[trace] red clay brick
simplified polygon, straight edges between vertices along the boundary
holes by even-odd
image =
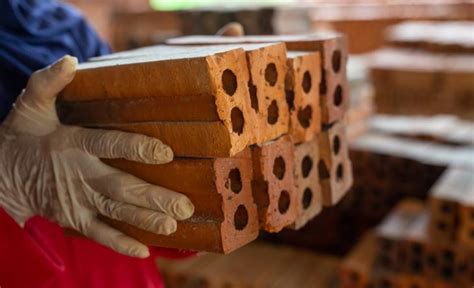
[[[285,84],[286,97],[290,113],[290,122],[289,133],[295,143],[299,143],[312,140],[315,135],[321,130],[321,116],[319,104],[319,84],[321,80],[320,61],[319,52],[293,52],[289,51],[287,55],[288,59],[288,69]]]
[[[228,44],[233,42],[231,38],[224,38],[229,40],[227,44],[226,41],[214,42],[211,36],[207,40],[200,45],[210,45],[206,47],[225,47],[237,49],[242,47],[246,52],[247,60],[250,77],[248,83],[250,110],[251,118],[254,119],[255,133],[251,141],[254,144],[261,144],[265,142],[276,138],[288,132],[289,118],[289,113],[286,105],[284,88],[285,82],[285,76],[287,72],[287,64],[286,49],[284,44],[280,43],[240,44]],[[176,50],[182,49],[187,50],[191,46],[185,45],[171,47]],[[140,50],[143,54],[150,51],[145,48]],[[227,45],[214,45],[216,44],[225,44]]]
[[[195,214],[188,220],[178,221],[177,231],[168,237],[144,231],[127,224],[108,219],[107,221],[115,227],[148,245],[224,253],[228,253],[254,240],[258,235],[259,227],[257,209],[253,199],[251,190],[252,164],[249,149],[233,158],[199,159],[176,158],[173,162],[162,165],[148,165],[120,159],[116,160],[103,160],[108,164],[138,177],[150,183],[173,190],[188,196],[195,206]]]
[[[293,171],[294,175],[295,190],[297,197],[298,204],[297,219],[290,227],[294,229],[298,229],[304,226],[309,221],[322,211],[322,200],[321,187],[319,183],[319,175],[318,170],[319,154],[318,139],[316,138],[311,141],[299,144],[294,147],[294,167]]]
[[[152,54],[134,57],[108,56],[111,58],[101,59],[80,65],[75,78],[64,90],[61,94],[58,106],[62,121],[70,124],[109,127],[114,124],[118,130],[125,123],[132,126],[123,127],[124,131],[139,122],[138,126],[152,126],[156,134],[163,136],[166,143],[178,151],[176,155],[181,156],[216,157],[228,157],[242,151],[248,144],[254,132],[253,121],[249,114],[250,105],[247,84],[249,80],[245,54],[242,49],[218,48],[181,47],[179,51],[167,46],[155,46]],[[182,150],[179,143],[184,139],[194,143]],[[189,130],[193,130],[192,136],[182,137],[187,135]]]
[[[339,202],[348,191],[352,185],[353,181],[352,170],[352,165],[349,158],[348,145],[346,138],[344,123],[337,123],[321,133],[319,137],[319,153],[320,159],[318,165],[319,177],[322,189],[323,203],[326,206],[332,206]]]
[[[469,247],[474,248],[474,172],[467,169],[453,168],[448,169],[442,176],[431,190],[430,197],[430,211],[431,215],[430,230],[430,234],[434,239],[443,240],[447,242],[458,241]]]
[[[289,51],[318,51],[321,56],[321,64],[322,80],[320,86],[320,98],[322,121],[325,124],[330,124],[342,119],[348,108],[350,98],[346,74],[347,52],[347,41],[345,35],[334,33],[318,33],[320,34],[298,35],[264,36],[227,37],[209,36],[194,36],[182,37],[168,40],[166,43],[176,45],[201,45],[213,41],[214,44],[229,43],[255,43],[284,42]]]
[[[300,199],[297,199],[297,194],[295,190],[293,173],[294,157],[293,144],[288,136],[283,136],[277,140],[263,144],[262,146],[252,146],[252,153],[254,177],[252,181],[252,186],[254,199],[257,205],[261,228],[266,231],[271,232],[277,232],[294,222],[297,216],[297,209]]]

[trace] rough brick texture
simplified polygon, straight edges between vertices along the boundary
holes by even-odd
[[[422,201],[406,200],[399,204],[394,210],[380,225],[377,229],[377,235],[381,242],[378,251],[382,266],[398,271],[411,274],[422,275],[444,282],[452,283],[460,287],[468,287],[472,285],[474,268],[471,263],[474,256],[474,250],[470,249],[465,246],[453,242],[449,243],[440,242],[436,239],[429,236],[428,230],[429,220],[429,214]],[[396,257],[396,262],[387,262],[383,259],[388,259],[387,254],[387,243],[391,243]]]
[[[248,73],[245,55],[243,49],[183,47],[179,50],[166,46],[155,46],[152,53],[140,56],[121,56],[113,55],[80,65],[74,80],[61,93],[58,105],[59,114],[62,121],[69,124],[106,127],[117,124],[116,128],[125,123],[141,123],[146,122],[161,136],[163,141],[176,151],[178,156],[223,157],[234,155],[245,148],[253,134],[252,121],[249,116]],[[180,149],[179,144],[184,139],[194,144]],[[189,131],[193,131],[192,136],[184,137]]]
[[[392,114],[418,115],[454,114],[467,119],[472,119],[474,103],[474,90],[471,84],[474,80],[474,57],[469,54],[440,54],[400,48],[396,49],[383,49],[373,54],[370,60],[371,74],[375,90],[375,98],[378,112]]]
[[[320,61],[320,57],[318,52],[288,52],[288,70],[285,83],[286,98],[290,114],[290,120],[289,133],[295,143],[300,143],[304,141],[309,141],[321,130],[321,118],[319,102],[319,84],[321,80]]]
[[[294,175],[295,190],[297,195],[298,207],[297,219],[290,227],[294,229],[298,229],[302,227],[310,220],[320,213],[322,209],[322,198],[321,187],[319,181],[318,165],[319,161],[319,154],[318,139],[316,138],[311,141],[302,143],[295,146],[294,151],[294,167],[293,171]]]
[[[450,168],[445,172],[432,189],[430,195],[430,211],[431,215],[430,228],[430,235],[439,241],[451,242],[457,240],[473,248],[474,246],[474,172],[468,169]]]
[[[249,113],[252,114],[253,123],[255,127],[254,137],[252,138],[251,143],[255,144],[260,144],[278,137],[288,132],[289,118],[289,113],[286,105],[284,88],[285,82],[285,76],[287,71],[286,56],[286,49],[285,45],[281,43],[249,44],[231,44],[233,38],[225,38],[229,41],[214,41],[214,38],[210,37],[199,45],[209,45],[209,47],[214,47],[243,48],[246,52],[248,66],[250,78],[248,82],[249,100],[251,108]],[[177,49],[190,49],[186,42],[181,42],[182,46],[173,46]]]
[[[321,58],[321,70],[322,80],[320,86],[320,101],[323,124],[329,124],[342,119],[348,108],[350,98],[346,74],[347,52],[347,41],[344,35],[333,33],[318,33],[320,34],[298,35],[268,36],[222,37],[214,36],[192,36],[170,39],[167,43],[175,45],[201,45],[213,41],[214,44],[223,43],[255,43],[284,42],[290,51],[319,51]]]
[[[178,221],[177,231],[169,236],[163,236],[144,231],[126,224],[115,221],[109,220],[111,224],[126,233],[148,245],[224,253],[228,253],[254,240],[258,235],[259,224],[257,210],[251,192],[252,163],[249,149],[233,158],[199,159],[176,158],[173,162],[162,165],[149,165],[123,160],[103,160],[108,164],[138,177],[150,183],[173,190],[188,196],[195,206],[195,214],[188,220]]]
[[[348,191],[352,185],[353,181],[352,168],[351,160],[349,158],[349,150],[345,132],[345,126],[341,123],[337,123],[321,133],[319,137],[319,153],[320,159],[318,164],[318,168],[322,190],[323,202],[325,206],[332,206],[339,202]]]
[[[277,140],[263,144],[262,146],[251,146],[252,152],[254,177],[252,181],[253,194],[258,210],[261,228],[266,231],[271,232],[277,232],[294,222],[297,216],[297,209],[300,199],[297,198],[297,194],[295,189],[293,172],[294,158],[293,144],[288,136],[283,136]]]

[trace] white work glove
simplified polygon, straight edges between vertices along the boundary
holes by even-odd
[[[123,254],[144,258],[150,255],[147,246],[109,226],[98,219],[99,214],[131,224],[154,233],[167,235],[176,231],[177,221],[188,218],[194,213],[194,207],[188,198],[181,194],[149,184],[135,177],[105,165],[99,158],[120,158],[152,164],[159,164],[171,161],[173,157],[171,149],[159,140],[146,136],[122,132],[90,129],[61,125],[55,109],[56,96],[74,77],[77,64],[77,58],[67,56],[51,66],[34,73],[4,123],[0,124],[0,206],[22,226],[27,219],[35,215],[41,215],[65,227],[74,229],[86,236]]]

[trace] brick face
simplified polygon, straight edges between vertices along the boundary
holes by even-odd
[[[295,191],[293,171],[294,159],[293,144],[287,135],[275,141],[267,143],[261,146],[253,146],[252,150],[254,177],[252,181],[253,195],[258,208],[260,223],[262,229],[269,232],[277,232],[294,222],[297,216],[297,208],[299,204],[299,200]]]
[[[178,222],[177,232],[169,236],[162,236],[147,232],[126,224],[108,219],[109,223],[146,244],[162,247],[189,249],[224,253],[228,253],[243,245],[252,241],[258,236],[258,216],[251,189],[252,167],[250,152],[247,150],[233,158],[197,159],[176,158],[171,164],[155,165],[142,164],[125,160],[104,160],[107,164],[136,176],[150,183],[176,191],[189,197],[195,207],[195,213],[190,219]]]
[[[321,63],[320,105],[321,109],[322,123],[327,125],[342,120],[350,102],[350,95],[348,89],[346,70],[346,66],[348,57],[347,50],[347,39],[342,34],[332,33],[325,34],[274,36],[254,36],[236,37],[230,38],[214,36],[194,36],[182,37],[168,40],[167,44],[178,45],[200,45],[204,44],[255,43],[284,42],[289,51],[311,51],[320,53]]]

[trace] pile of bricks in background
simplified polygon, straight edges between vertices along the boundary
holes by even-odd
[[[350,53],[365,53],[380,48],[385,42],[384,31],[388,26],[409,20],[473,20],[472,3],[466,0],[438,1],[434,6],[432,2],[421,1],[400,1],[387,3],[383,1],[376,2],[372,1],[311,1],[314,3],[291,3],[291,5],[267,6],[250,5],[227,7],[215,5],[211,8],[179,11],[154,11],[146,5],[147,1],[122,1],[118,5],[110,0],[95,1],[89,0],[67,0],[79,7],[104,37],[111,42],[115,50],[124,50],[136,48],[147,45],[157,44],[167,37],[172,37],[191,34],[204,34],[213,35],[224,25],[231,21],[238,21],[242,23],[247,35],[276,34],[295,34],[308,33],[331,29],[347,35],[350,43]]]
[[[371,1],[367,0],[357,1],[345,0],[347,1],[317,1],[320,2],[327,2],[322,5],[315,4],[311,7],[305,7],[308,11],[311,24],[311,31],[317,31],[324,29],[331,29],[347,35],[350,46],[350,54],[361,54],[373,51],[383,46],[385,42],[385,29],[390,26],[404,21],[415,20],[413,21],[432,20],[441,21],[470,20],[474,19],[472,2],[463,0],[438,1],[433,6],[433,2],[412,0],[413,1]]]
[[[437,210],[427,209],[422,201],[410,199],[404,199],[377,228],[374,233],[369,233],[360,241],[343,262],[341,272],[341,287],[421,287],[450,287],[471,288],[474,281],[474,248],[463,243],[452,241],[442,241],[431,233],[430,222],[435,221],[432,216]],[[472,197],[474,193],[472,182],[473,171],[465,172],[470,174],[470,180],[465,178],[466,174],[462,175],[460,179],[452,175],[459,172],[450,171],[441,179],[438,187],[442,189],[452,189],[452,181],[456,182],[457,191],[453,193],[447,190],[446,194],[468,194]]]
[[[432,238],[439,242],[444,242],[448,243],[457,242],[474,250],[474,171],[455,168],[451,168],[443,174],[442,178],[437,183],[430,194],[429,205],[431,219],[429,227],[429,231]],[[474,274],[472,279],[474,282]]]
[[[387,35],[388,45],[393,47],[380,50],[374,53],[371,58],[371,72],[375,90],[375,99],[378,111],[382,113],[430,115],[444,113],[454,114],[467,119],[473,119],[474,111],[474,56],[474,40],[472,34],[474,26],[471,22],[445,22],[441,24],[434,22],[424,22],[420,23],[403,23],[390,29]]]
[[[162,45],[118,53],[94,59],[80,66],[74,80],[61,94],[57,108],[62,122],[69,124],[139,133],[158,138],[171,147],[176,157],[173,162],[163,165],[151,165],[136,163],[122,159],[104,160],[107,164],[132,174],[150,183],[168,188],[187,195],[195,205],[195,215],[188,220],[179,221],[177,231],[169,236],[160,236],[111,219],[105,219],[108,223],[147,244],[168,247],[228,253],[257,238],[259,229],[270,232],[277,232],[286,227],[297,229],[321,212],[322,206],[333,206],[345,195],[352,183],[352,172],[343,120],[349,99],[345,69],[347,57],[345,38],[338,34],[325,34],[308,37],[276,38],[235,38],[232,45],[216,45],[222,42],[231,42],[229,37],[207,37],[207,42],[200,46],[184,46],[186,38],[176,39],[181,45],[170,46]]]
[[[381,221],[399,200],[405,197],[413,197],[426,200],[430,189],[447,167],[453,166],[470,169],[474,169],[474,150],[472,144],[472,122],[461,121],[453,117],[397,117],[387,116],[374,116],[369,122],[369,132],[350,143],[350,157],[353,164],[354,184],[347,196],[338,205],[323,210],[321,214],[298,231],[285,230],[276,235],[265,235],[269,240],[342,255],[349,251],[358,238]]]
[[[181,288],[204,287],[210,288],[231,287],[259,287],[286,288],[291,287],[312,288],[316,287],[327,288],[337,287],[337,274],[333,273],[338,269],[339,261],[336,257],[315,254],[304,250],[256,242],[249,245],[229,255],[221,255],[209,254],[178,261],[159,259],[158,265],[165,281],[166,287],[173,288]]]

